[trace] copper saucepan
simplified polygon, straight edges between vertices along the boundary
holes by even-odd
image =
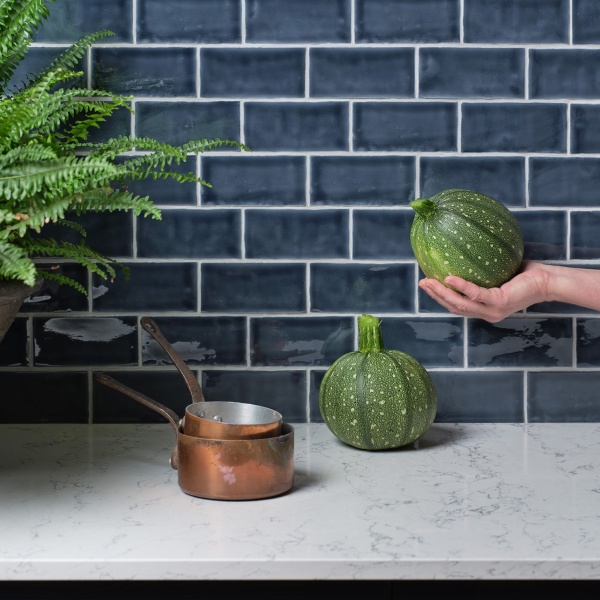
[[[240,402],[218,401],[206,402],[200,385],[197,378],[184,361],[177,353],[161,332],[156,323],[150,317],[142,317],[140,321],[141,326],[156,340],[171,359],[182,375],[189,390],[192,400],[192,404],[186,407],[182,425],[183,432],[187,435],[205,438],[222,439],[251,439],[263,437],[271,437],[279,434],[281,429],[282,416],[278,411],[258,405]]]
[[[249,439],[210,439],[184,434],[179,417],[173,410],[130,388],[103,373],[97,373],[96,380],[121,392],[166,417],[176,431],[176,444],[171,455],[171,466],[178,471],[178,483],[183,492],[196,497],[220,500],[252,500],[277,496],[289,491],[293,485],[294,467],[294,428],[286,423],[282,423],[278,435]]]

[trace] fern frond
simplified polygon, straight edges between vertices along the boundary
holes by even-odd
[[[153,219],[160,220],[162,216],[160,211],[147,196],[145,197],[134,195],[128,192],[107,187],[103,187],[86,191],[79,196],[73,206],[74,211],[79,215],[86,212],[119,211],[132,211],[135,216],[143,215],[145,217],[151,216]]]
[[[18,279],[29,285],[34,285],[36,277],[36,269],[30,258],[23,248],[0,239],[0,279]]]
[[[77,290],[82,294],[87,296],[87,289],[77,281],[56,271],[52,271],[42,268],[38,268],[37,272],[38,276],[42,277],[46,280],[50,280],[57,281],[61,285],[67,285]]]

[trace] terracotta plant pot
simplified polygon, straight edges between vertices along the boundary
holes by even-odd
[[[4,280],[0,280],[0,344],[25,300],[40,289],[43,279],[39,279],[34,286],[28,286],[18,281]]]

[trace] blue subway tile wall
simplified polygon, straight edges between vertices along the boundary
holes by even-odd
[[[131,269],[130,279],[105,280],[67,262],[60,269],[88,289],[88,297],[49,281],[22,308],[0,347],[0,422],[43,422],[108,423],[165,422],[161,416],[94,380],[93,374],[102,370],[181,413],[190,400],[186,385],[164,350],[139,325],[140,316],[151,316],[200,380],[208,399],[254,402],[280,410],[288,422],[320,421],[318,388],[326,369],[338,356],[357,348],[357,316],[368,312],[381,318],[385,344],[413,355],[431,372],[439,394],[438,422],[487,422],[600,421],[600,315],[559,301],[535,305],[495,324],[451,315],[417,288],[422,274],[410,249],[411,200],[451,188],[474,189],[495,197],[513,211],[525,236],[525,258],[581,268],[600,268],[600,14],[597,0],[169,0],[65,0],[50,4],[50,18],[34,38],[32,51],[16,76],[23,80],[84,34],[106,28],[115,34],[99,41],[80,64],[85,82],[131,96],[133,114],[123,108],[93,136],[94,141],[126,133],[181,144],[193,138],[229,137],[249,145],[250,153],[222,147],[174,167],[182,173],[196,173],[212,187],[166,180],[130,183],[130,192],[150,196],[163,211],[161,222],[125,214],[82,216],[92,243]]]

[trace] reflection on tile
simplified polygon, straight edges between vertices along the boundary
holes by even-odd
[[[393,205],[404,202],[408,203],[409,199],[414,198],[415,159],[411,157],[393,156],[315,156],[311,157],[310,168],[311,177],[310,186],[310,204],[360,205],[364,206]]]
[[[276,205],[304,205],[305,201],[306,160],[300,156],[259,156],[248,154],[240,156],[221,157],[217,156],[206,156],[201,159],[203,179],[211,183],[212,188],[201,188],[202,205],[259,205],[263,206]]]
[[[29,372],[0,372],[0,388],[2,392],[3,398],[9,398],[11,402],[3,402],[0,414],[0,423],[88,423],[88,412],[87,373],[75,371],[69,372]]]
[[[578,367],[600,367],[600,319],[596,318],[578,318],[576,322],[577,332],[577,344],[576,348],[577,364]]]
[[[135,317],[107,317],[103,318],[91,317],[69,318],[54,317],[49,319],[34,318],[34,363],[39,366],[58,365],[137,365],[137,333]]]
[[[202,374],[202,384],[206,400],[214,401],[244,402],[277,410],[282,414],[284,422],[291,423],[307,422],[307,417],[305,395],[304,391],[306,387],[304,371],[288,371],[282,370],[258,371],[219,371],[205,370]]]
[[[573,361],[572,351],[573,341],[572,323],[570,318],[537,319],[533,318],[508,318],[496,324],[492,324],[476,319],[468,319],[469,342],[468,347],[468,365],[478,367],[493,366],[510,367],[521,366],[554,367],[567,367],[572,365]]]
[[[356,0],[356,42],[458,42],[460,30],[460,0]]]
[[[402,312],[414,310],[413,302],[414,290],[414,272],[412,264],[338,264],[316,263],[311,265],[311,310],[321,312]]]
[[[89,298],[77,290],[67,285],[61,285],[56,280],[45,279],[39,291],[33,296],[25,300],[22,310],[30,312],[89,311]],[[57,273],[73,279],[88,290],[88,272],[81,266],[68,263],[57,265],[51,263],[46,267]]]
[[[349,220],[348,212],[344,210],[321,210],[303,211],[284,209],[250,210],[245,211],[245,245],[247,258],[349,258],[348,226]]]
[[[523,373],[512,371],[489,371],[485,372],[453,371],[430,371],[438,396],[438,408],[435,422],[458,422],[519,423],[524,422]]]
[[[525,206],[525,160],[520,157],[492,157],[482,156],[432,157],[426,156],[420,159],[420,188],[422,197],[430,197],[446,189],[467,189],[477,191],[485,190],[485,194],[493,197],[507,206]]]
[[[460,367],[464,366],[463,349],[464,338],[462,318],[449,316],[448,318],[402,318],[388,317],[382,318],[381,329],[386,348],[402,351],[412,356],[426,368],[456,366]]]
[[[560,372],[531,372],[528,376],[528,422],[532,423],[545,422],[600,422],[600,404],[598,400],[598,372],[584,372],[562,371]]]
[[[196,96],[196,56],[194,48],[99,48],[92,51],[93,77],[92,87],[109,90],[113,93],[127,95],[137,94],[141,96],[163,97],[176,96]]]
[[[354,350],[354,322],[351,318],[329,317],[318,317],[282,318],[259,318],[251,319],[251,361],[253,365],[272,366],[328,365],[344,354]]]
[[[190,365],[242,365],[246,363],[246,320],[241,317],[175,317],[159,316],[155,320],[162,333],[179,356]],[[161,365],[172,364],[171,360],[158,343],[146,331],[142,329],[142,361],[144,365]]]

